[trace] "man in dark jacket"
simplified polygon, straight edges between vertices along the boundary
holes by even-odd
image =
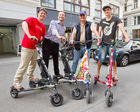
[[[94,32],[97,37],[99,37],[98,33],[94,27],[94,24],[86,20],[87,16],[86,11],[81,11],[80,14],[80,23],[74,27],[71,37],[71,42],[69,43],[73,44],[73,41],[78,41],[82,42],[80,43],[75,44],[74,57],[73,63],[72,66],[72,74],[75,74],[77,68],[78,62],[80,58],[85,52],[85,46],[86,44],[86,48],[88,49],[88,55],[90,55],[90,50],[92,43],[92,41],[89,40],[92,40],[92,32]],[[85,43],[88,41],[89,41],[91,42]]]

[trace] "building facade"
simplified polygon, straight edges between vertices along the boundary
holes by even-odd
[[[124,25],[125,29],[127,32],[127,33],[131,39],[140,39],[140,0],[127,0],[125,1],[124,10]]]
[[[48,13],[44,23],[46,27],[46,31],[48,29],[50,21],[53,19],[57,19],[58,10],[59,11],[65,11],[66,13],[66,17],[65,24],[67,28],[66,35],[68,37],[69,37],[73,27],[79,22],[79,13],[82,9],[86,11],[88,16],[87,19],[89,21],[94,22],[98,30],[99,23],[101,19],[105,17],[105,16],[102,10],[102,7],[107,4],[110,4],[112,8],[112,14],[122,19],[123,17],[123,9],[124,1],[122,0],[0,0],[0,54],[11,53],[18,53],[18,48],[21,43],[23,36],[24,33],[21,26],[21,23],[25,18],[30,17],[36,17],[36,14],[38,7],[44,7],[47,9]]]

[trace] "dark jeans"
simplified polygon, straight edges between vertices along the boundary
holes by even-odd
[[[59,75],[59,70],[58,66],[59,64],[58,60],[59,52],[59,44],[52,41],[48,39],[45,39],[43,42],[42,48],[43,50],[43,58],[48,69],[49,62],[49,58],[51,54],[53,59],[54,71],[55,75]]]

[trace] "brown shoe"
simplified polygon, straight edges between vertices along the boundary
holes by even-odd
[[[99,77],[100,76],[96,75],[94,77],[95,80],[99,79]]]
[[[112,81],[113,79],[113,85],[116,86],[118,82],[119,79],[114,77],[113,77]]]
[[[38,78],[31,78],[30,81],[38,81],[40,79]]]
[[[23,87],[18,83],[14,83],[13,87],[19,91],[23,89]]]

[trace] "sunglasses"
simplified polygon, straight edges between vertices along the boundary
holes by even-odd
[[[82,16],[86,16],[83,14],[79,15]]]

